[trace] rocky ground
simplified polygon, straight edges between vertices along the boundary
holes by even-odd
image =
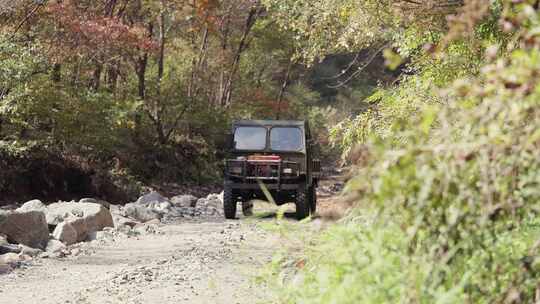
[[[9,274],[0,277],[0,303],[144,303],[255,303],[269,297],[264,288],[254,283],[253,276],[261,266],[268,262],[277,243],[277,239],[251,224],[235,221],[213,221],[207,222],[174,224],[159,227],[154,233],[130,237],[117,237],[107,241],[86,243],[77,253],[64,258],[38,259],[30,266],[20,268]]]
[[[271,214],[264,218],[245,218],[239,213],[240,220],[223,220],[221,194],[212,194],[202,198],[186,195],[167,198],[156,192],[152,192],[125,206],[118,206],[91,199],[84,199],[78,202],[60,202],[46,206],[38,201],[29,202],[15,211],[0,211],[0,303],[207,303],[255,303],[270,301],[272,296],[265,287],[254,282],[256,276],[271,259],[281,240],[278,235],[261,228],[261,222],[272,220],[277,207],[262,203],[255,203],[255,214]],[[319,214],[335,216],[334,197],[343,184],[334,180],[322,184],[319,191]],[[34,231],[22,231],[19,227],[34,227]]]

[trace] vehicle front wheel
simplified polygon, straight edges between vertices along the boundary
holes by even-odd
[[[236,198],[234,198],[232,189],[230,187],[226,186],[224,188],[223,202],[224,214],[226,219],[235,219],[236,217],[237,202]]]
[[[301,220],[309,216],[310,214],[310,209],[311,209],[309,197],[309,191],[306,191],[306,187],[300,187],[297,189],[295,205],[296,203],[296,215],[297,219]]]
[[[315,187],[313,186],[311,186],[309,191],[310,199],[310,206],[311,212],[313,215],[316,211],[317,207],[317,192]]]

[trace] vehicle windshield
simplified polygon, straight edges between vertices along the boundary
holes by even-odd
[[[302,151],[304,148],[303,133],[301,129],[296,127],[275,127],[271,129],[270,136],[270,144],[272,150],[281,151]]]
[[[239,127],[235,129],[234,137],[235,145],[235,149],[240,150],[264,150],[266,146],[266,135],[267,129],[263,127]]]

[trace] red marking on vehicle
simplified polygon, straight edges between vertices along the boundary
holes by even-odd
[[[248,157],[248,161],[267,161],[272,162],[281,161],[281,157],[278,155],[252,155]]]

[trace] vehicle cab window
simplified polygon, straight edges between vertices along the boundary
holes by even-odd
[[[301,129],[296,127],[273,127],[270,132],[270,145],[271,149],[276,151],[297,152],[304,150],[304,146],[303,133]]]
[[[267,129],[263,127],[237,127],[234,134],[235,149],[240,150],[265,150],[266,146]]]

